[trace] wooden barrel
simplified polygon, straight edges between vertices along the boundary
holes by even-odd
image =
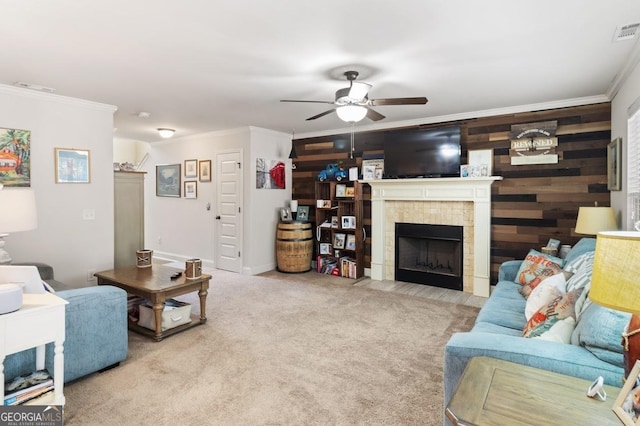
[[[294,222],[280,222],[277,229],[276,244],[277,267],[280,272],[297,273],[306,272],[311,269],[311,264],[313,248],[313,241],[312,224],[309,222]]]

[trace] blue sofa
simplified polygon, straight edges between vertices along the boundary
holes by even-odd
[[[603,375],[606,384],[619,387],[624,374],[621,335],[631,315],[603,308],[595,304],[590,304],[579,317],[571,338],[571,344],[521,337],[526,324],[525,311],[526,300],[519,292],[521,285],[515,281],[522,260],[504,262],[499,269],[498,282],[479,313],[474,326],[470,332],[457,333],[452,336],[445,347],[444,374],[444,403],[446,407],[469,360],[478,356],[487,356],[589,380]],[[579,256],[595,249],[595,238],[582,238],[571,250],[565,258],[566,265]],[[451,424],[445,417],[445,424]]]
[[[106,369],[126,359],[128,350],[127,307],[127,292],[114,286],[95,286],[57,291],[69,287],[55,280],[52,269],[46,265],[37,264],[41,277],[56,290],[55,294],[69,302],[65,308],[64,376],[64,381],[69,382],[94,372]],[[4,359],[4,372],[6,381],[18,376],[32,372],[35,367],[35,348],[9,355]],[[45,361],[45,367],[53,373],[53,343],[47,345]]]

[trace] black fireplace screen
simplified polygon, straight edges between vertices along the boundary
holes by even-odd
[[[404,281],[453,289],[462,290],[463,264],[463,227],[459,226],[401,223],[395,223],[395,280]]]

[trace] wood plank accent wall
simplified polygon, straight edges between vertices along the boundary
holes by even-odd
[[[611,138],[611,103],[590,105],[488,117],[420,126],[425,128],[455,125],[461,126],[462,164],[466,163],[468,149],[494,149],[494,175],[504,177],[492,186],[492,211],[491,266],[492,282],[496,283],[498,266],[506,260],[522,259],[531,248],[541,248],[551,237],[560,240],[562,244],[574,244],[583,236],[573,232],[579,206],[610,206],[610,194],[607,188],[607,146]],[[355,133],[355,158],[349,159],[350,134],[344,134],[293,140],[299,158],[293,160],[296,168],[293,172],[293,199],[297,199],[300,205],[315,206],[314,183],[318,172],[331,162],[337,162],[347,169],[356,165],[361,172],[362,154],[383,153],[383,131]],[[552,120],[558,121],[558,164],[511,166],[509,153],[511,125]],[[371,235],[371,216],[370,187],[366,185],[364,210],[366,235]],[[365,267],[369,269],[371,257],[370,240],[368,236],[365,246]]]

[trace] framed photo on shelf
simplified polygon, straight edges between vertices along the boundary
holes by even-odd
[[[611,191],[617,191],[621,190],[621,150],[622,138],[616,138],[607,145],[607,167],[608,181],[607,188]]]
[[[353,186],[349,186],[347,187],[346,188],[345,197],[354,197],[355,195],[355,189]]]
[[[200,182],[210,182],[211,180],[211,160],[201,160],[203,161],[199,161],[199,171],[198,169],[199,174],[199,178]]]
[[[185,181],[184,184],[184,198],[192,199],[196,199],[197,197],[197,181]]]
[[[613,410],[615,413],[625,425],[630,426],[638,425],[638,415],[634,409],[640,397],[640,362],[636,360],[636,363],[630,372],[623,387],[617,397],[613,405]]]
[[[331,219],[331,228],[339,228],[339,225],[338,216],[332,216]]]
[[[156,196],[167,197],[180,197],[181,183],[181,164],[172,164],[170,165],[156,165]]]
[[[353,234],[348,234],[346,238],[345,249],[350,250],[355,250],[356,248],[356,244],[355,235]]]
[[[283,221],[290,221],[292,220],[292,216],[290,208],[286,207],[287,208],[281,208],[280,211],[280,220]]]
[[[341,253],[341,251],[339,250],[335,250],[334,253],[334,257],[340,257]]]
[[[198,177],[198,160],[194,159],[195,160],[185,160],[184,163],[184,177],[187,178],[193,178]]]
[[[354,216],[342,216],[342,228],[345,229],[356,229],[356,217]]]
[[[329,243],[320,243],[320,254],[332,254],[332,245]]]
[[[309,218],[309,206],[298,206],[296,220],[303,221],[307,221]]]
[[[344,249],[345,245],[346,234],[342,233],[336,233],[334,236],[334,241],[333,245],[335,249]]]
[[[493,149],[488,149],[484,150],[468,150],[468,163],[469,169],[468,176],[473,177],[477,177],[492,176],[493,162]]]
[[[90,151],[86,150],[70,148],[55,148],[55,183],[90,183]]]
[[[347,188],[345,184],[336,184],[335,191],[335,196],[338,197],[345,197],[346,195],[346,188]]]

